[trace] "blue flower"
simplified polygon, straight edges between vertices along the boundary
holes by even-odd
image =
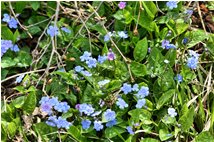
[[[124,108],[128,107],[128,105],[122,98],[118,98],[116,104],[120,109],[124,109]]]
[[[139,91],[139,85],[138,84],[134,84],[132,88],[132,91]]]
[[[47,96],[46,97],[42,97],[40,101],[39,100],[39,104],[42,104],[49,101],[50,98]]]
[[[192,56],[198,59],[199,58],[199,54],[192,50],[190,50],[188,51],[190,56]]]
[[[169,43],[170,43],[169,40],[163,40],[162,43],[162,47],[164,50]]]
[[[86,71],[81,71],[82,74],[88,77],[92,76],[92,74],[90,72]]]
[[[12,51],[17,52],[21,50],[19,49],[17,44],[14,45],[14,46],[10,48]]]
[[[91,59],[91,53],[90,53],[87,51],[85,51],[81,57],[80,55],[80,58],[82,62],[85,61],[89,60],[90,57]]]
[[[92,105],[89,104],[89,105],[85,103],[79,105],[79,110],[81,113],[85,113],[87,115],[91,115],[94,111],[94,107],[93,109]]]
[[[70,106],[66,103],[68,102],[59,102],[61,103],[57,103],[54,107],[54,109],[58,111],[59,112],[61,112],[66,113],[70,108]]]
[[[174,117],[177,116],[177,113],[174,108],[168,108],[168,115],[169,113],[170,117]]]
[[[6,53],[8,49],[13,47],[12,41],[10,40],[1,40],[1,58],[5,52]]]
[[[177,74],[175,78],[176,81],[177,79],[178,83],[181,83],[183,81],[183,77],[179,74]]]
[[[107,122],[112,120],[116,118],[116,114],[115,111],[110,110],[112,109],[107,109],[104,113],[104,115],[103,113],[104,118]]]
[[[131,92],[132,90],[132,88],[130,84],[124,83],[122,87],[121,86],[121,90],[125,93],[123,94],[127,94]]]
[[[64,128],[69,129],[69,128],[71,125],[72,124],[65,119],[61,117],[58,117],[57,121],[56,122],[57,127],[60,128]]]
[[[51,113],[52,115],[52,105],[48,102],[44,102],[46,103],[42,103],[40,107],[42,109],[40,110],[50,115]]]
[[[167,49],[173,49],[171,48],[176,49],[176,46],[173,44],[169,44],[164,47]]]
[[[110,32],[109,32],[104,36],[104,40],[105,42],[109,41],[111,36],[112,36],[114,35]]]
[[[9,27],[12,28],[16,29],[18,26],[17,27],[18,23],[15,19],[16,18],[11,18],[11,19],[8,23]]]
[[[191,17],[192,13],[193,15],[193,10],[189,10],[191,9],[185,11],[185,15],[186,14],[189,16],[187,17]]]
[[[177,1],[168,1],[166,4],[169,9],[172,9],[177,8]]]
[[[82,120],[81,125],[82,123],[82,128],[84,129],[88,129],[90,127],[91,123],[91,121],[89,120]]]
[[[59,102],[57,97],[51,97],[53,98],[46,97],[49,99],[44,98],[44,101],[48,102],[53,106],[58,105]],[[42,96],[42,98],[43,98],[43,97]],[[42,100],[41,99],[41,101],[42,101]]]
[[[115,118],[114,120],[112,120],[106,123],[106,127],[111,127],[115,125],[116,125],[117,121]]]
[[[95,120],[94,123],[94,128],[97,132],[98,131],[102,130],[104,126],[102,125],[101,121],[99,121]]]
[[[25,75],[24,74],[19,76],[16,78],[15,84],[16,83],[20,83],[24,77]]]
[[[101,87],[110,82],[111,81],[106,79],[102,81],[97,82],[99,83],[97,84]]]
[[[188,42],[188,38],[184,38],[182,41],[183,44],[187,44]]]
[[[8,23],[11,19],[10,15],[7,14],[3,14],[3,19],[1,20]]]
[[[107,56],[103,55],[105,56],[102,56],[98,55],[98,62],[101,64],[105,61],[107,60]]]
[[[97,63],[97,60],[95,58],[91,58],[91,56],[86,62],[86,63],[90,69],[91,68],[96,67]]]
[[[139,90],[137,94],[134,94],[138,97],[136,98],[143,98],[147,96],[148,96],[149,92],[149,88],[147,87],[142,86],[140,90]]]
[[[76,72],[81,72],[85,69],[84,68],[80,66],[76,66],[75,69]]]
[[[119,31],[118,33],[119,37],[123,38],[125,38],[123,39],[128,38],[128,34],[126,34],[126,31]]]
[[[136,108],[141,108],[146,104],[146,100],[145,99],[141,99],[137,101]]]
[[[51,36],[51,37],[55,37],[53,36],[58,35],[59,31],[58,33],[58,27],[53,26],[49,26],[49,28],[47,30],[47,34]]]
[[[197,67],[198,62],[198,58],[194,57],[189,57],[191,58],[188,58],[187,62],[187,66],[192,69],[196,69]]]
[[[47,125],[54,127],[58,126],[57,125],[56,122],[57,124],[57,117],[55,116],[50,116],[46,122]]]
[[[131,126],[130,126],[126,127],[126,128],[129,133],[129,134],[133,135],[134,133],[134,132]]]
[[[64,27],[62,27],[61,30],[67,33],[71,33],[71,32],[68,28]]]

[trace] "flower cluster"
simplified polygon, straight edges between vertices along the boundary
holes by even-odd
[[[197,67],[198,62],[199,54],[192,50],[189,50],[189,56],[190,56],[187,60],[187,66],[191,69],[196,69]]]
[[[49,116],[48,121],[47,119],[46,124],[49,124],[47,125],[60,128],[64,128],[68,129],[71,125],[72,124],[65,119],[61,117],[61,116],[57,118],[58,117],[52,114],[54,114],[54,110],[58,112],[65,113],[70,109],[70,106],[66,103],[68,102],[60,102],[57,97],[51,97],[53,98],[47,97],[42,97],[39,103],[40,105],[40,110],[43,112],[48,114]]]
[[[103,130],[104,126],[101,121],[100,121],[95,117],[102,113],[102,111],[95,111],[95,109],[91,106],[93,105],[84,103],[82,104],[78,104],[76,105],[76,109],[79,110],[79,111],[81,115],[85,114],[86,116],[91,117],[96,120],[94,120],[94,123],[93,121],[94,126],[93,128],[97,131]],[[106,127],[111,127],[115,125],[116,125],[117,122],[116,117],[116,113],[110,109],[107,109],[103,114],[103,119],[104,119],[106,123]],[[81,125],[82,123],[82,128],[84,129],[88,129],[92,123],[91,120],[87,119],[83,119],[85,120],[82,120]]]
[[[128,36],[127,31],[117,31],[119,32],[112,31],[114,32],[109,32],[104,36],[104,40],[105,42],[109,41],[111,37],[119,37],[124,39],[128,38]]]
[[[50,25],[52,26],[49,26],[47,30],[47,34],[51,36],[51,37],[55,37],[54,36],[59,34],[59,32],[58,27],[54,26]]]
[[[16,44],[14,46],[11,40],[1,40],[1,57],[6,53],[9,48],[11,51],[18,52],[20,50]]]
[[[138,93],[134,94],[137,98],[138,100],[136,106],[136,108],[141,108],[145,105],[146,101],[144,98],[147,96],[148,96],[149,92],[149,88],[144,86],[142,86],[139,90],[139,88],[138,84],[134,84],[133,87],[129,84],[125,83],[124,83],[122,87],[121,88],[121,92],[122,90],[124,94],[127,94],[132,92],[133,91]],[[127,105],[124,100],[120,98],[117,99],[119,100],[115,103],[120,107],[118,108],[124,109],[122,108],[128,107],[128,103]]]
[[[59,117],[57,119],[57,116],[50,116],[46,122],[46,124],[50,126],[60,128],[58,129],[62,128],[69,129],[70,126],[72,125],[70,121],[69,123],[65,118]]]
[[[10,16],[11,15],[6,14],[3,14],[3,18],[2,21],[6,22],[8,24],[9,28],[11,28],[12,30],[12,28],[16,29],[18,27],[18,23],[15,18]]]
[[[170,41],[168,40],[163,40],[162,43],[162,48],[165,49],[176,49],[176,46],[174,44],[170,44]]]

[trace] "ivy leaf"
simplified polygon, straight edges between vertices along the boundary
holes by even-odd
[[[139,62],[141,61],[146,57],[148,48],[148,43],[147,38],[145,38],[139,41],[138,42],[136,45],[136,47],[134,49],[134,59]]]

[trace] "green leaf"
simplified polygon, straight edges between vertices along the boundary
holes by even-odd
[[[151,1],[145,1],[147,2],[142,1],[143,6],[145,9],[148,15],[153,19],[154,19],[155,15],[157,12],[158,11],[155,4]]]
[[[205,131],[203,132],[202,132],[195,138],[195,142],[214,142],[214,137],[209,131]]]
[[[139,142],[159,142],[161,141],[151,138],[144,138],[144,139]]]
[[[111,82],[106,85],[107,86],[106,89],[110,92],[114,91],[118,89],[122,86],[122,82],[119,80],[112,80]]]
[[[28,3],[23,1],[21,2],[17,2],[19,1],[15,2],[15,13],[22,13],[23,10],[27,4]]]
[[[174,66],[176,58],[176,50],[174,49],[170,49],[165,56],[166,60],[168,60],[170,65],[170,66]]]
[[[16,65],[16,63],[12,58],[8,57],[3,57],[1,61],[1,68],[5,68],[12,67]]]
[[[13,100],[12,102],[13,106],[17,108],[21,108],[23,105],[25,101],[25,96],[20,96],[22,97],[19,97]]]
[[[163,141],[164,141],[172,137],[173,135],[168,132],[168,130],[164,129],[160,129],[159,132],[159,136],[162,142]]]
[[[175,92],[175,91],[176,90],[172,89],[168,91],[163,94],[158,100],[156,108],[159,109],[167,102],[171,99]]]
[[[1,80],[5,79],[9,71],[10,70],[4,69],[2,67],[1,72]]]
[[[1,29],[1,38],[5,40],[12,40],[13,42],[13,33],[7,26],[3,26],[2,24]]]
[[[128,113],[131,117],[131,118],[134,122],[138,122],[140,119],[143,123],[145,120],[150,120],[151,116],[151,114],[148,110],[142,109],[134,109],[128,112]]]
[[[155,22],[150,19],[148,15],[145,11],[142,11],[140,15],[139,20],[138,19],[138,15],[135,15],[134,19],[136,23],[137,23],[142,27],[149,31],[150,31],[150,32],[155,30],[154,26],[155,24]]]
[[[13,36],[13,42],[14,44],[17,40],[19,36],[20,35],[18,30],[16,30]]]
[[[132,61],[130,67],[132,72],[136,77],[145,76],[147,74],[147,70],[145,65],[134,61]]]
[[[141,61],[146,57],[148,48],[148,43],[147,38],[145,38],[139,41],[138,42],[136,45],[136,47],[134,49],[134,55],[133,55],[135,60],[139,62]]]
[[[23,108],[25,112],[29,113],[29,114],[33,112],[36,106],[36,100],[37,102],[36,97],[36,96],[35,92],[30,92],[25,101],[25,103],[24,103],[22,108]]]
[[[82,135],[79,130],[80,129],[76,129],[78,128],[74,126],[70,126],[70,128],[68,130],[68,134],[70,135],[79,142],[84,142],[88,140],[83,136]]]
[[[208,38],[210,36],[206,35],[206,33],[202,30],[198,30],[200,29],[186,33],[187,35],[190,34],[191,34],[190,41],[187,46],[187,48],[190,48],[194,46],[200,42],[201,42]]]
[[[194,108],[193,107],[190,109],[188,109],[186,105],[184,105],[182,110],[182,114],[183,114],[180,118],[178,122],[180,125],[181,123],[181,129],[186,132],[187,132],[192,125],[193,123],[194,112]]]
[[[38,10],[40,6],[40,2],[38,1],[31,1],[30,3],[31,7],[35,10],[34,11]]]
[[[124,133],[126,130],[124,128],[116,127],[118,126],[115,126],[107,128],[105,130],[105,136],[108,138],[112,138],[116,136],[118,136],[118,134]]]

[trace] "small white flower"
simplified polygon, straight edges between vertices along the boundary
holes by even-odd
[[[168,64],[169,62],[169,61],[165,59],[164,62],[164,63]]]
[[[174,117],[177,116],[177,113],[174,108],[168,108],[168,115],[169,113],[170,117]]]

